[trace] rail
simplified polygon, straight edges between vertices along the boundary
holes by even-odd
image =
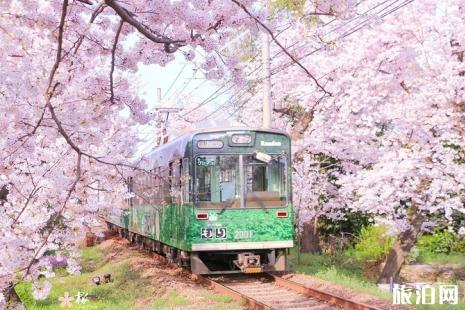
[[[234,300],[243,303],[249,309],[257,310],[266,309],[313,309],[317,310],[334,309],[363,310],[381,310],[380,308],[357,302],[323,291],[305,286],[301,284],[270,273],[263,273],[256,275],[247,275],[197,276],[198,282],[211,288],[219,293],[226,294]]]

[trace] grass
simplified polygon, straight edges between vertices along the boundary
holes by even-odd
[[[290,258],[290,268],[299,273],[306,274],[333,283],[348,287],[356,291],[363,292],[386,299],[391,299],[391,295],[379,289],[373,280],[363,275],[362,263],[343,255],[333,255],[333,256],[326,254],[317,255],[305,253],[300,254],[300,264],[297,264],[297,256],[295,250],[292,250]]]
[[[449,264],[460,265],[461,267],[465,267],[465,255],[463,254],[454,253],[450,254],[442,253],[433,253],[426,251],[422,251],[420,248],[420,252],[418,257],[417,260],[418,263],[431,264],[442,264],[440,265]]]
[[[109,262],[105,260],[105,252],[97,247],[83,249],[80,260],[83,274],[75,276],[63,275],[48,280],[52,283],[52,289],[48,298],[42,301],[33,300],[30,281],[19,283],[16,287],[16,291],[23,302],[26,309],[39,310],[71,309],[122,310],[171,309],[191,307],[206,309],[227,309],[240,308],[240,306],[224,295],[217,295],[203,288],[198,288],[199,293],[195,296],[188,296],[185,292],[172,289],[164,290],[162,282],[159,287],[151,283],[149,278],[141,276],[141,272],[132,269],[130,260],[126,259],[119,262]],[[110,273],[114,280],[110,283],[103,283],[98,286],[92,283],[91,278],[98,274],[101,278],[104,273]],[[60,306],[59,298],[67,293],[74,298],[71,307],[64,308]],[[84,304],[79,304],[75,301],[78,292],[86,293],[89,301]]]
[[[189,301],[186,297],[181,295],[177,292],[172,290],[170,290],[166,295],[161,298],[157,298],[151,305],[151,309],[155,310],[168,309],[172,309],[177,307],[181,307],[189,305]]]
[[[300,264],[297,263],[297,254],[295,249],[291,251],[290,260],[290,268],[298,273],[310,275],[316,278],[346,287],[352,290],[365,293],[392,301],[392,294],[379,289],[376,284],[376,279],[367,277],[363,273],[363,267],[367,265],[363,262],[355,260],[348,255],[341,254],[333,255],[324,254],[318,255],[310,254],[306,253],[300,254]],[[464,291],[465,283],[453,283],[459,285],[459,293],[462,297],[458,305],[439,305],[437,300],[435,305],[414,305],[416,309],[433,310],[465,310],[465,302],[462,295]],[[460,264],[465,261],[465,257],[452,255],[449,257],[444,257],[438,254],[438,257],[430,256],[419,256],[426,263],[455,263]],[[438,292],[436,289],[436,299]]]
[[[148,281],[140,278],[140,274],[131,270],[129,264],[125,262],[110,265],[106,265],[94,271],[94,273],[100,275],[110,272],[115,280],[110,283],[97,286],[91,282],[92,274],[86,273],[76,276],[59,277],[51,279],[52,287],[51,293],[47,299],[42,301],[37,301],[33,299],[31,291],[31,283],[27,282],[20,283],[16,288],[17,292],[27,309],[58,309],[60,304],[59,297],[63,296],[67,291],[70,296],[75,297],[79,292],[86,293],[89,300],[85,305],[80,305],[74,302],[70,309],[134,309],[133,306],[139,298],[142,298],[150,294],[149,284]]]
[[[100,268],[105,264],[104,255],[104,251],[97,247],[87,247],[82,249],[80,260],[81,268],[83,273],[90,272]]]

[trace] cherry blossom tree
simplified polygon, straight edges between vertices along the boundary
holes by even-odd
[[[173,60],[175,53],[181,54],[204,70],[206,77],[215,78],[229,75],[240,81],[240,72],[228,69],[234,67],[234,59],[217,53],[230,36],[232,28],[244,27],[256,32],[255,21],[249,19],[236,3],[225,1],[132,1],[128,3],[114,0],[96,1],[91,0],[33,1],[8,0],[0,2],[0,45],[3,52],[0,69],[3,78],[0,84],[0,127],[2,134],[0,141],[0,212],[2,219],[0,226],[0,290],[4,289],[16,274],[25,279],[34,279],[48,270],[41,260],[45,253],[58,252],[72,253],[77,234],[85,227],[90,227],[103,218],[108,210],[116,203],[110,199],[101,199],[103,192],[111,192],[117,200],[125,191],[124,181],[133,168],[128,160],[133,157],[138,138],[136,127],[149,121],[145,103],[138,96],[128,77],[137,71],[138,64],[156,64],[163,66]],[[34,284],[36,298],[44,298],[50,289],[47,282]],[[251,1],[243,0],[243,4],[251,7],[250,11],[260,19],[260,6],[253,6]],[[207,59],[197,59],[196,50],[203,50]],[[79,269],[71,264],[70,273]],[[11,286],[5,297],[11,296]],[[5,303],[3,294],[0,302]]]
[[[318,80],[320,86],[311,82],[298,66],[290,64],[276,45],[271,51],[274,55],[272,69],[273,98],[276,120],[274,126],[286,129],[293,134],[296,159],[303,154],[325,154],[339,161],[345,173],[339,176],[339,194],[350,209],[377,215],[380,221],[388,222],[399,237],[387,259],[386,266],[379,280],[384,282],[396,276],[428,217],[434,214],[443,214],[447,219],[455,212],[464,213],[464,142],[465,106],[464,49],[465,2],[460,0],[443,3],[428,1],[367,1],[360,4],[345,7],[339,12],[327,7],[325,12],[336,16],[315,17],[315,7],[303,6],[290,22],[293,26],[284,30],[280,36],[282,43]],[[244,116],[260,111],[260,73],[252,68],[248,70],[251,87],[245,100],[249,102],[244,110]],[[318,195],[310,185],[305,190],[314,201]],[[256,122],[257,116],[249,116],[245,121]]]
[[[293,200],[296,212],[297,234],[298,243],[301,247],[302,252],[307,252],[316,253],[320,252],[318,228],[318,221],[321,215],[333,220],[343,219],[345,204],[340,198],[336,181],[338,173],[338,167],[334,160],[323,155],[312,155],[308,153],[304,153],[300,158],[294,159],[293,168]]]

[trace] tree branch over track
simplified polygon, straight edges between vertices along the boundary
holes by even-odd
[[[119,38],[124,22],[124,20],[121,20],[119,24],[116,32],[114,41],[113,46],[111,52],[111,59],[110,80],[110,100],[111,104],[114,104],[114,79],[115,59],[116,51]]]
[[[236,0],[230,0],[234,3],[240,7],[243,11],[263,28],[267,32],[268,32],[271,38],[282,50],[286,55],[306,73],[308,77],[309,77],[314,81],[318,88],[319,88],[326,94],[331,95],[331,93],[326,90],[309,70],[281,44],[272,31],[261,21],[256,17],[240,2]]]
[[[121,19],[134,27],[140,33],[150,40],[156,43],[164,44],[164,48],[165,52],[169,53],[173,53],[177,51],[179,47],[185,46],[185,40],[174,40],[158,33],[147,26],[141,23],[136,19],[134,18],[134,14],[130,12],[121,6],[114,0],[105,0],[105,4],[110,7],[119,15]]]
[[[45,94],[46,98],[46,106],[49,110],[53,119],[57,125],[60,132],[71,147],[77,152],[76,173],[76,177],[67,192],[66,197],[59,211],[53,215],[53,219],[50,222],[52,226],[49,228],[43,241],[34,254],[28,265],[25,269],[25,273],[23,279],[29,274],[31,268],[35,262],[37,257],[43,248],[47,243],[57,225],[53,225],[65,210],[70,198],[76,187],[82,175],[81,165],[82,157],[82,153],[76,145],[71,140],[64,130],[54,111],[54,109],[51,103],[51,99],[57,86],[59,83],[53,83],[57,71],[62,59],[62,49],[64,29],[68,6],[68,0],[64,0],[63,3],[60,21],[58,29],[57,46],[57,50],[56,57],[49,76],[47,89]]]
[[[88,29],[92,23],[93,24],[95,20],[100,13],[102,13],[106,6],[104,2],[103,2],[99,4],[92,14],[90,19]],[[85,36],[84,34],[85,33],[81,34],[77,42],[74,52],[74,54],[76,54],[81,45],[84,40]],[[93,4],[89,2],[88,2],[80,1],[86,4]]]

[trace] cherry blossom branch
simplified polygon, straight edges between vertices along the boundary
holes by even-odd
[[[36,124],[30,126],[33,126],[33,130],[29,133],[27,133],[21,136],[16,140],[18,141],[22,141],[22,143],[11,152],[9,154],[5,159],[6,159],[14,155],[20,148],[26,144],[30,137],[31,137],[35,134],[37,130],[41,125],[42,121],[43,121],[46,109],[46,106],[44,106],[40,117]],[[26,139],[23,141],[21,140]]]
[[[112,0],[105,0],[105,4],[113,9],[120,17],[123,20],[134,27],[140,33],[150,40],[156,43],[164,44],[165,52],[169,53],[173,53],[177,51],[179,47],[185,46],[185,40],[174,40],[158,33],[147,26],[141,23],[132,16],[134,15],[126,9],[119,5],[116,1]]]
[[[112,49],[111,54],[111,58],[110,79],[110,100],[111,104],[114,104],[114,79],[115,59],[116,51],[119,38],[124,22],[125,21],[121,20],[117,29]]]
[[[82,155],[79,153],[77,154],[76,173],[76,177],[67,192],[65,200],[61,208],[58,212],[54,214],[53,219],[49,222],[54,224],[62,214],[66,208],[67,204],[79,181],[82,175],[81,166]],[[26,271],[23,277],[23,279],[29,274],[30,270],[42,249],[48,242],[49,239],[56,227],[56,225],[52,225],[47,232],[47,234],[44,240],[34,254],[33,257],[25,269]]]
[[[28,206],[28,205],[30,201],[33,197],[42,187],[38,184],[34,184],[34,182],[33,181],[33,186],[34,186],[27,198],[24,206],[13,220],[13,222],[10,227],[14,227]],[[57,160],[47,169],[44,172],[40,177],[41,178],[45,177],[50,171],[58,165],[64,156],[65,155],[70,151],[68,149],[66,152],[62,153],[62,157],[61,155],[58,160]]]
[[[326,94],[331,95],[331,93],[326,90],[319,82],[312,73],[289,52],[279,41],[271,30],[261,21],[256,17],[240,2],[236,0],[230,0],[234,3],[240,7],[243,11],[263,28],[269,34],[271,38],[281,49],[286,55],[306,73],[308,77],[312,79],[317,86],[319,88]]]
[[[60,21],[58,29],[57,48],[56,58],[51,70],[48,80],[48,84],[46,92],[46,105],[63,136],[70,146],[77,151],[77,155],[76,178],[68,191],[64,202],[59,212],[56,213],[52,222],[51,223],[55,222],[65,209],[70,197],[81,177],[81,154],[79,150],[67,135],[63,135],[64,131],[61,124],[57,118],[53,107],[51,103],[51,99],[58,84],[58,82],[52,86],[54,79],[62,58],[62,49],[64,28],[66,16],[67,16],[68,0],[64,0],[63,3]],[[47,243],[56,226],[52,225],[49,229],[45,239],[36,251],[25,270],[26,270],[24,277],[29,274],[30,270],[41,250]]]
[[[105,3],[103,2],[100,4],[99,4],[92,14],[90,19],[89,24],[92,24],[100,13],[102,13],[105,8]],[[76,54],[82,43],[85,37],[85,35],[83,34],[81,34],[77,42],[74,52],[74,54]],[[91,4],[93,3],[82,1],[80,1],[87,4]]]
[[[34,125],[33,130],[29,133],[25,134],[17,139],[20,141],[24,139],[24,138],[29,137],[35,134],[35,133],[40,126],[45,114],[46,108],[44,107],[43,109],[40,117],[36,124]],[[21,147],[27,140],[20,146]]]

